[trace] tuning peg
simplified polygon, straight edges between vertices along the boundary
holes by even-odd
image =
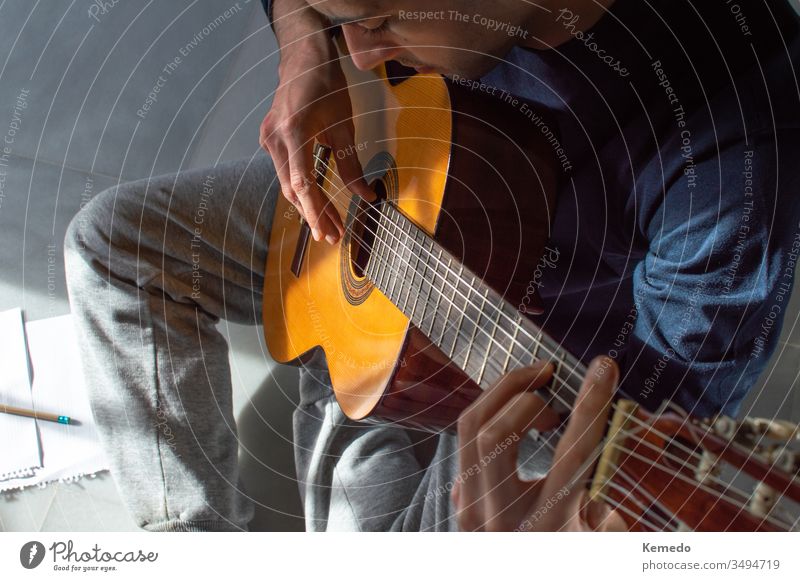
[[[721,436],[728,439],[733,439],[737,432],[738,424],[734,419],[727,416],[718,416],[713,423],[713,428],[716,433]]]
[[[748,419],[748,420],[754,432],[760,435],[764,435],[773,439],[787,442],[795,438],[800,439],[800,426],[789,421],[780,419],[756,418]]]
[[[800,458],[798,458],[798,454],[792,450],[788,449],[784,446],[775,446],[766,453],[767,458],[773,465],[786,472],[792,474],[800,471]]]
[[[695,469],[695,477],[698,482],[703,483],[707,480],[719,475],[721,470],[718,461],[718,456],[704,449]]]
[[[662,400],[662,402],[656,411],[654,415],[662,415],[668,412],[674,413],[681,417],[687,418],[689,414],[681,407],[675,403],[670,400]]]
[[[779,495],[774,489],[762,482],[759,482],[755,489],[750,501],[749,506],[750,511],[754,514],[761,517],[766,517],[770,513],[774,506]]]

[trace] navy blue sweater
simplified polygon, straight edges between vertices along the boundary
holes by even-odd
[[[651,408],[667,397],[696,414],[735,413],[776,347],[793,283],[795,262],[800,252],[800,39],[797,16],[787,3],[758,0],[618,0],[598,23],[581,35],[573,16],[562,12],[558,25],[571,33],[573,39],[550,51],[515,48],[481,81],[547,109],[556,127],[549,127],[532,111],[520,109],[521,122],[546,135],[560,160],[562,178],[550,249],[531,277],[547,308],[539,323],[584,362],[603,352],[621,363],[623,392]]]

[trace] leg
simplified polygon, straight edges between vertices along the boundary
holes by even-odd
[[[253,324],[260,322],[262,278],[270,224],[278,189],[272,162],[261,153],[254,158],[122,184],[101,193],[75,217],[66,236],[67,285],[79,335],[94,416],[120,492],[138,524],[149,530],[236,530],[245,528],[253,513],[252,501],[240,487],[237,464],[237,432],[232,412],[230,375],[226,343],[214,326],[220,317]]]
[[[294,434],[295,458],[307,530],[316,531],[344,530],[353,531],[389,530],[398,519],[404,520],[414,495],[425,475],[426,463],[417,458],[409,432],[399,427],[362,424],[349,420],[335,402],[327,372],[311,369],[300,378],[301,401],[294,414]]]
[[[472,467],[458,467],[459,441],[454,433],[428,434],[386,425],[377,426],[357,423],[348,419],[334,401],[326,371],[313,370],[302,375],[300,386],[301,402],[294,415],[295,455],[305,512],[306,525],[309,530],[348,530],[453,531],[458,530],[451,493],[456,481],[470,477]],[[528,480],[543,477],[551,462],[551,455],[543,442],[526,437],[521,442],[518,451],[518,464],[521,478]]]

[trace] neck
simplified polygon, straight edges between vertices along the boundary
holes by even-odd
[[[530,5],[529,13],[525,21],[525,26],[531,33],[528,37],[520,42],[519,46],[539,50],[547,50],[558,46],[570,40],[578,33],[584,33],[596,24],[606,13],[615,0],[561,0],[557,2],[542,2]]]
[[[375,227],[376,233],[366,273],[378,289],[391,300],[428,339],[483,389],[493,384],[505,373],[515,368],[529,365],[541,358],[554,364],[554,380],[551,388],[554,406],[558,411],[570,410],[585,370],[582,364],[440,245],[411,222],[393,206],[385,203]]]

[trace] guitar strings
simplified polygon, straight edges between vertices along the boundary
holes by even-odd
[[[661,530],[661,527],[648,521],[643,515],[638,515],[620,503],[615,499],[610,497],[602,492],[598,495],[601,497],[611,506],[629,514],[634,521],[644,521],[655,530]],[[376,236],[375,241],[379,240],[376,232],[372,231],[365,221],[361,220],[356,214],[352,217],[356,222],[361,224],[365,230]],[[543,440],[543,445],[549,448],[553,452],[555,451],[555,447],[550,441],[557,431],[555,429],[552,434]],[[351,236],[359,242],[363,244],[365,243],[364,239],[355,231],[351,231]],[[397,238],[394,234],[390,232],[387,228],[378,222],[375,222],[384,230],[394,237]],[[323,176],[332,186],[337,188],[337,190],[342,191],[332,181],[325,176]],[[390,269],[392,268],[388,261],[383,261]],[[372,254],[380,260],[384,260],[376,254]],[[336,175],[329,166],[326,168]],[[405,259],[401,255],[401,260],[405,263]],[[347,211],[343,204],[341,209]],[[450,324],[453,326],[449,321],[445,321],[445,324]],[[399,270],[394,273],[399,275]],[[451,300],[451,305],[455,305],[454,304]],[[330,201],[335,204],[333,200]],[[402,244],[405,244],[401,241]]]
[[[581,374],[574,366],[570,366],[563,358],[558,358],[553,350],[541,341],[532,335],[523,327],[499,308],[492,303],[485,303],[497,312],[508,321],[517,327],[535,343],[549,353],[549,355],[556,359],[561,363],[561,367],[566,367],[572,376],[582,381],[585,368]],[[416,249],[420,249],[443,266],[447,274],[453,273],[454,278],[462,280],[455,270],[447,266],[438,258],[416,240],[411,243],[418,248],[410,248],[407,244],[384,225],[376,222],[380,229],[385,231],[407,249],[411,252]],[[438,276],[459,295],[465,299],[465,309],[468,304],[480,311],[481,309],[478,305],[466,296],[455,286],[448,280],[446,274],[443,278],[437,271],[434,271],[434,278]],[[512,343],[524,349],[527,347],[518,341],[507,332],[503,327],[499,328],[510,338]],[[377,232],[370,230],[367,224],[356,216],[353,218],[370,233],[377,237]],[[345,187],[339,187],[324,174],[320,173],[321,176],[337,189],[336,195],[342,192]],[[324,162],[320,163],[345,185],[340,176],[328,165]],[[498,346],[502,352],[508,352],[505,348],[493,338],[489,337],[490,341]],[[403,255],[387,245],[387,249],[403,260]],[[477,323],[467,316],[464,311],[464,316],[471,322],[477,325]],[[558,378],[566,387],[571,388],[562,378]],[[336,206],[338,200],[329,200]],[[455,302],[451,301],[451,305],[458,308]],[[411,265],[409,261],[404,262],[410,267]],[[364,242],[364,240],[358,237],[359,242]],[[346,212],[346,207],[342,205],[342,209]],[[571,390],[574,395],[578,392]],[[420,275],[420,278],[424,281],[424,277]],[[433,286],[430,280],[429,285]],[[422,290],[422,283],[419,288]],[[411,289],[411,283],[408,288]],[[485,333],[484,329],[480,330]],[[398,227],[394,223],[393,226]],[[544,334],[540,333],[540,337]]]
[[[522,361],[515,357],[512,352],[506,351],[506,349],[492,337],[487,333],[485,329],[480,328],[475,321],[470,318],[469,316],[465,315],[467,319],[471,322],[483,333],[488,336],[489,340],[497,345],[501,350],[506,352],[518,365],[523,365]],[[375,223],[384,230],[397,241],[404,245],[407,249],[412,250],[398,237],[390,230],[378,222]],[[554,378],[560,381],[566,389],[574,395],[578,393],[562,378],[555,374],[554,373]],[[471,301],[465,296],[445,278],[444,280],[446,284],[450,285],[453,289],[473,305],[477,308],[477,305]],[[400,261],[410,266],[410,262],[405,260],[403,255],[395,251],[390,247],[386,247],[395,253],[395,255],[399,257]],[[493,364],[495,370],[502,372],[502,368],[494,360],[489,360],[489,364]],[[377,237],[377,233],[371,230],[365,222],[360,221],[361,225],[371,233]],[[328,182],[340,192],[344,188],[339,188],[328,178],[323,174],[321,174]],[[688,448],[684,448],[686,452],[698,458],[701,456]],[[454,302],[447,297],[443,295],[443,298],[447,301],[449,301],[451,306],[458,308]],[[559,398],[564,405],[569,408],[569,404],[564,399],[559,397],[555,392],[554,396]],[[542,344],[543,349],[551,355],[555,355],[546,345]],[[421,276],[421,282],[418,288],[421,293],[425,279],[425,278]],[[633,417],[631,419],[635,420],[643,426],[647,427],[647,424],[646,424],[637,418]],[[513,341],[516,345],[525,349],[525,345],[515,340]],[[668,435],[656,430],[652,431],[669,439]],[[429,251],[417,243],[417,246],[430,255],[433,256]],[[581,380],[583,378],[573,370],[571,374]],[[327,167],[341,182],[341,178],[328,166]],[[385,266],[386,264],[391,270],[392,266],[388,261],[384,261]],[[395,270],[394,274],[400,275],[399,270]],[[364,240],[356,235],[361,243]],[[428,284],[432,286],[432,282],[428,280]],[[409,290],[411,290],[412,282],[409,286]],[[434,276],[438,274],[434,272]],[[402,281],[401,285],[405,283]],[[373,256],[379,256],[378,254]],[[452,269],[450,269],[453,273]]]
[[[769,510],[766,515],[758,515],[753,513],[745,503],[751,498],[733,486],[734,478],[743,473],[743,468],[739,467],[734,475],[730,479],[728,483],[720,482],[720,479],[714,478],[723,489],[722,493],[718,494],[712,505],[707,508],[705,513],[704,518],[712,512],[722,499],[727,499],[730,503],[730,498],[727,493],[732,490],[745,499],[742,503],[731,502],[738,510],[736,514],[731,520],[731,523],[744,512],[759,517],[764,521],[768,521],[778,528],[786,531],[791,530],[791,525],[786,520],[782,520],[777,502]],[[774,489],[781,499],[787,489],[791,486],[791,482],[787,482],[786,487],[781,491]],[[726,442],[726,448],[737,445],[735,441]],[[689,501],[688,495],[681,508]],[[710,429],[706,428],[706,433],[710,432]]]
[[[557,360],[561,363],[561,367],[566,367],[572,376],[582,381],[583,375],[570,366],[563,358],[557,358],[555,352],[542,342],[531,335],[525,328],[520,326],[518,322],[512,319],[500,309],[493,304],[484,302],[497,311],[510,322],[521,329],[522,331],[550,356]],[[464,317],[489,338],[490,343],[494,343],[501,351],[512,357],[519,364],[523,364],[514,355],[495,339],[487,333],[485,329],[480,328],[475,321],[468,316],[465,311],[467,304],[471,305],[480,311],[479,306],[461,292],[458,288],[448,281],[446,276],[442,277],[437,271],[434,271],[434,277],[438,276],[457,293],[465,299],[465,307],[462,311]],[[379,228],[385,231],[407,249],[411,252],[413,249],[406,245],[404,241],[397,236],[393,232],[380,222],[376,222]],[[573,395],[577,395],[577,391],[573,389],[563,378],[558,376],[557,369],[554,374],[554,378],[561,382]],[[520,342],[510,335],[507,330],[500,328],[511,340],[512,344],[527,350],[525,345]],[[377,232],[371,230],[367,224],[354,215],[354,219],[377,239]],[[387,249],[392,252],[403,261],[405,265],[411,266],[410,261],[406,261],[401,253],[398,252],[387,245]],[[445,264],[415,240],[414,244],[443,265]],[[344,189],[338,187],[324,174],[319,174],[338,190],[336,194],[340,193]],[[335,171],[323,162],[323,166],[342,182],[341,177],[337,175]],[[490,360],[486,363],[492,364],[494,369],[498,371],[503,371],[494,360]],[[458,308],[455,302],[442,294],[442,298],[449,301],[451,306]],[[353,231],[353,233],[358,241],[363,243],[365,241]],[[453,273],[455,277],[459,278],[451,268],[444,267],[449,273]],[[422,292],[423,286],[422,281],[418,289]],[[388,261],[383,261],[387,266],[392,267]],[[413,281],[409,285],[409,291],[412,289]],[[419,276],[423,282],[426,280],[423,276]],[[427,282],[433,288],[432,280]],[[331,203],[336,204],[337,200],[331,200]],[[342,209],[346,211],[346,207],[342,206]],[[394,273],[399,275],[399,270]],[[405,283],[401,281],[401,287]]]
[[[777,525],[785,528],[785,530],[795,530],[795,524],[791,523],[793,516],[776,502],[770,509],[769,514],[771,518],[774,514],[776,519],[782,523]],[[787,480],[786,486],[782,490],[772,487],[779,497],[779,499],[785,497],[786,493],[793,484],[794,478]],[[707,433],[713,433],[710,428],[703,426],[699,426]],[[729,446],[738,446],[735,440],[726,444],[726,448]],[[733,488],[733,479],[727,484],[727,488]],[[739,468],[735,475],[742,474],[742,468]],[[800,514],[795,520],[800,522]],[[740,507],[740,512],[745,509]],[[766,436],[762,434],[761,439]],[[780,518],[784,518],[783,522]],[[714,507],[712,506],[709,511]]]
[[[673,476],[688,483],[693,486],[702,489],[716,497],[714,504],[707,509],[705,515],[709,515],[721,499],[725,499],[738,510],[736,517],[744,511],[752,515],[752,513],[746,504],[735,501],[726,494],[703,485],[702,482],[697,481],[679,473]],[[766,515],[753,515],[766,521],[783,530],[788,530],[789,525],[776,517],[771,512]],[[617,444],[611,444],[611,445],[642,461],[646,461],[647,458]],[[687,496],[683,504],[678,510],[682,509],[689,500],[690,496]],[[671,472],[655,466],[655,467],[665,472]]]
[[[488,336],[489,340],[497,345],[501,350],[505,351],[505,348],[484,330],[477,325],[477,323],[464,313],[464,316],[486,335]],[[458,288],[450,283],[445,276],[443,279],[448,285],[465,299],[465,308],[467,302],[480,310],[475,303],[470,300],[459,291]],[[556,373],[554,373],[554,379],[559,381],[574,395],[578,394],[563,378],[559,377],[556,369]],[[387,232],[399,242],[408,249],[411,250],[400,238],[394,235],[394,233],[379,222],[376,222],[377,225]],[[437,260],[441,265],[445,264],[437,257],[436,257],[423,246],[419,244],[416,240],[412,240],[415,244],[430,256]],[[398,257],[399,255],[401,261],[410,266],[410,262],[405,260],[404,256],[400,253],[398,253],[393,249],[387,245],[388,250],[393,251]],[[538,342],[541,348],[553,355],[555,355],[546,345],[535,339],[529,334],[527,335]],[[501,373],[504,370],[492,360],[487,361],[492,367],[494,369]],[[684,450],[692,456],[699,458],[700,455],[676,442],[676,444],[684,448]],[[421,295],[424,288],[424,283],[427,279],[423,276],[420,276],[421,281],[418,290]],[[517,359],[510,350],[506,352],[509,358],[513,358],[517,364],[522,365],[522,362]],[[369,229],[368,225],[362,221],[359,222],[371,233],[376,236],[376,239],[380,241],[381,239],[377,238],[377,233]],[[568,403],[556,393],[554,396],[559,398],[566,407],[570,407]],[[643,426],[648,427],[646,424],[637,418],[631,416],[631,418],[639,423]],[[572,375],[580,379],[580,375],[573,369],[570,369]],[[511,336],[512,341],[521,347],[525,348],[525,346],[517,341]],[[669,438],[667,435],[662,433],[657,430],[652,430],[656,433],[658,433],[663,436]],[[412,281],[409,285],[409,291],[415,286]],[[337,186],[329,179],[325,176],[323,176],[335,187]],[[456,306],[454,301],[450,301],[450,306]],[[431,288],[433,283],[431,281],[427,281]],[[447,296],[442,295],[445,300],[449,300]],[[505,316],[507,316],[499,308],[498,310]],[[448,267],[446,268],[452,272],[456,272]],[[360,242],[364,241],[356,235]],[[438,272],[434,271],[434,276],[438,275]],[[327,169],[331,169],[330,166],[325,165]],[[494,308],[496,308],[492,303],[488,303]],[[343,188],[336,188],[340,192]],[[330,173],[336,174],[332,169]],[[386,264],[391,267],[388,262],[383,262]],[[399,270],[394,272],[399,275]],[[566,364],[566,362],[561,359],[562,363]],[[397,224],[391,224],[397,228]],[[401,281],[401,288],[404,283]],[[338,176],[341,182],[341,179],[337,174],[336,178]],[[483,305],[487,304],[485,300]],[[746,496],[743,492],[742,496]],[[357,220],[359,218],[353,217]],[[525,329],[522,330],[526,333]],[[508,333],[503,329],[504,332]]]
[[[405,242],[398,237],[388,228],[379,222],[375,222],[378,226],[403,245],[410,251],[412,250]],[[446,284],[450,285],[458,294],[465,298],[465,308],[467,303],[478,308],[476,304],[463,295],[460,291],[449,282],[446,277],[442,277]],[[416,240],[411,241],[420,249],[443,265],[444,263]],[[476,329],[479,329],[489,337],[489,340],[497,344],[500,349],[505,351],[505,348],[490,336],[484,329],[480,329],[474,321],[473,321],[468,317],[466,318],[476,325]],[[382,240],[377,237],[377,233],[371,230],[367,224],[356,216],[354,219],[358,221],[366,230],[375,236],[378,241]],[[657,449],[651,444],[642,440],[637,436],[631,432],[626,431],[625,433],[633,439],[644,443],[652,448]],[[410,261],[405,261],[403,255],[387,245],[387,249],[394,252],[404,263],[411,267]],[[554,374],[554,378],[560,380],[567,389],[574,394],[576,393],[568,383]],[[731,497],[728,501],[743,509],[747,508],[737,499]],[[338,190],[337,195],[344,188],[340,188],[325,175],[320,173],[330,184]],[[631,418],[639,423],[644,427],[646,427],[652,430],[652,426],[646,424],[637,418],[631,416]],[[339,177],[331,167],[323,162],[325,168],[342,181],[340,175]],[[496,309],[498,308],[491,303],[487,303],[491,306],[497,310],[510,321],[515,322],[510,318],[500,309]],[[696,453],[676,442],[676,444],[682,446],[691,456],[698,457],[700,455]],[[418,289],[421,294],[423,289],[423,285],[426,280],[424,276],[420,275],[421,282]],[[517,364],[522,365],[522,362],[517,359],[511,352],[507,352],[509,358],[513,358]],[[686,477],[676,472],[659,468],[665,471],[671,473],[688,481]],[[555,355],[547,346],[540,342],[540,346],[552,355]],[[556,393],[552,395],[559,398],[565,406],[570,407],[568,403]],[[733,488],[729,485],[726,485],[718,478],[714,477],[715,480],[728,489]],[[502,372],[502,370],[496,362],[490,360],[495,369]],[[746,494],[734,488],[733,491],[746,498]],[[581,378],[574,369],[570,369],[570,373],[575,376]],[[524,329],[522,330],[535,341],[539,342]],[[648,460],[648,464],[652,466],[658,467],[658,465]],[[525,346],[514,339],[515,343],[521,347],[525,348]],[[360,242],[365,242],[358,235],[354,233]],[[391,265],[386,261],[383,263],[391,268]],[[455,273],[452,269],[445,267],[446,270]],[[662,433],[661,435],[670,439],[670,436]],[[434,276],[440,275],[437,271],[434,271]],[[450,301],[451,306],[456,306],[454,302]],[[410,290],[414,283],[409,284],[409,290]],[[446,296],[442,295],[445,300],[450,300]],[[669,455],[666,451],[662,451],[663,454]],[[428,284],[432,286],[432,282],[428,280]],[[336,201],[332,200],[330,202],[336,204]],[[394,273],[399,275],[399,270]],[[658,430],[653,430],[653,432],[658,433]],[[396,223],[391,225],[397,227]],[[711,491],[716,494],[718,491]],[[401,287],[405,283],[401,282]],[[547,445],[553,447],[548,442]],[[693,485],[695,481],[690,481]],[[561,359],[562,363],[567,364]],[[484,300],[484,306],[487,304]],[[565,366],[569,368],[568,364],[563,366]],[[683,460],[684,464],[687,461]],[[671,455],[673,458],[677,458]]]
[[[648,507],[643,504],[640,500],[633,495],[633,491],[626,488],[619,483],[612,480],[608,482],[609,487],[616,489],[624,495],[626,499],[635,504],[641,511],[642,517],[636,519],[645,522],[656,531],[666,530],[675,532],[678,529],[668,520],[662,516],[652,511],[648,511]],[[662,524],[654,524],[651,520],[644,518],[645,514],[662,522]],[[654,503],[658,503],[646,490],[639,488],[643,493],[651,497],[651,499]],[[605,498],[609,497],[606,493],[601,493]],[[621,501],[616,502],[621,505]],[[623,473],[624,476],[628,476]]]
[[[678,479],[704,490],[709,493],[724,499],[724,495],[720,495],[718,491],[708,487],[699,481],[691,479],[680,473],[677,472],[673,474],[673,478],[677,477]],[[618,449],[626,452],[627,454],[644,462],[648,460],[646,456],[643,456],[618,444],[611,443],[610,445]],[[771,521],[776,526],[783,528],[785,525],[770,515],[767,515],[760,518]],[[735,505],[740,511],[747,509],[746,505],[743,505],[730,499],[726,499],[730,503]],[[655,465],[656,468],[668,473],[672,472]],[[688,499],[683,502],[688,502]]]
[[[673,526],[671,523],[675,519],[671,516],[667,518],[658,513],[653,511],[652,508],[654,506],[671,515],[671,511],[662,505],[662,503],[645,488],[638,486],[628,474],[621,472],[620,475],[626,480],[632,488],[628,489],[620,482],[613,480],[608,480],[608,486],[617,490],[625,495],[625,499],[636,504],[641,509],[642,514],[646,514],[662,522],[661,529],[669,529]],[[650,506],[645,505],[635,494],[634,489],[643,495],[650,504]],[[670,530],[677,530],[674,527]]]
[[[652,528],[653,531],[661,531],[666,530],[670,532],[674,532],[678,529],[668,523],[662,526],[657,525],[645,517],[644,514],[638,514],[619,501],[614,499],[605,493],[599,493],[598,496],[602,498],[605,502],[616,509],[626,513],[635,521],[645,523]],[[637,505],[642,506],[640,502],[633,500]],[[615,487],[622,488],[619,484],[614,483]],[[626,498],[630,498],[630,496],[626,494]]]
[[[476,329],[487,335],[490,342],[495,344],[500,350],[504,352],[518,364],[521,365],[524,363],[514,356],[512,349],[507,349],[495,339],[487,333],[485,329],[479,327],[476,322],[464,313],[466,319],[475,325]],[[444,282],[465,299],[465,303],[468,303],[480,311],[478,305],[469,299],[455,286],[447,279],[443,278]],[[405,242],[395,235],[393,231],[387,228],[379,222],[376,222],[377,225],[410,251],[415,250],[408,247]],[[567,390],[574,395],[578,395],[575,389],[555,372],[554,379],[559,380]],[[392,252],[406,265],[411,266],[410,261],[406,260],[403,255],[387,245],[387,249]],[[420,275],[421,282],[417,288],[420,294],[424,288],[424,284],[427,280],[428,285],[432,287],[433,283]],[[377,233],[371,230],[366,223],[355,216],[354,218],[368,231],[377,238]],[[437,260],[440,264],[444,264],[424,247],[415,240],[416,246],[429,255]],[[498,365],[495,361],[490,359],[486,364],[494,364],[493,369],[499,372],[503,372],[503,368]],[[556,356],[546,344],[540,343],[541,348],[549,355]],[[344,189],[338,187],[325,175],[321,174],[332,186],[337,188],[337,194]],[[571,369],[571,375],[581,381],[583,376],[573,369]],[[445,301],[449,301],[450,305],[458,309],[457,305],[449,297],[442,295]],[[527,347],[509,335],[515,345],[524,349]],[[331,170],[331,173],[342,181],[341,179],[331,167],[326,165],[325,168]],[[699,455],[687,448],[684,448],[686,452],[699,458]],[[387,261],[382,262],[392,270],[392,265]],[[365,241],[354,232],[354,233],[360,243]],[[400,275],[399,269],[395,269],[392,274]],[[413,280],[409,285],[410,292],[414,286]],[[655,431],[658,434],[667,437],[667,435],[661,432]],[[491,303],[484,303],[491,305],[494,309],[500,310]],[[568,407],[570,407],[564,399],[560,400]],[[451,272],[455,272],[450,267],[445,267]],[[518,324],[509,317],[508,320],[516,324]],[[534,337],[529,334],[527,335],[538,342]],[[434,277],[440,273],[434,271]],[[631,418],[637,421],[641,422],[638,418]],[[559,396],[556,391],[555,396]],[[643,426],[647,425],[642,422]],[[523,327],[523,332],[526,332]],[[401,285],[405,284],[403,281]]]
[[[519,365],[523,365],[523,362],[513,355],[513,350],[507,350],[491,336],[487,333],[485,329],[480,328],[474,320],[464,313],[464,316],[471,322],[483,333],[488,336],[490,342],[496,345]],[[564,387],[573,395],[577,396],[577,391],[572,388],[562,377],[559,377],[558,373],[554,373],[554,379],[561,382]],[[378,226],[403,245],[410,251],[412,250],[405,243],[390,230],[383,225],[377,222]],[[476,304],[470,300],[445,278],[444,282],[452,288],[465,299],[465,307],[467,302],[478,308]],[[496,361],[490,359],[487,363],[495,370],[502,374],[503,370]],[[404,264],[411,266],[409,261],[406,261],[403,255],[390,247],[386,246],[389,250],[395,253]],[[367,224],[356,217],[355,219],[368,231],[377,237],[377,233],[371,230]],[[539,343],[541,348],[543,348],[548,355],[555,356],[555,353],[543,343]],[[583,376],[571,368],[571,375],[581,381]],[[520,347],[526,350],[526,346],[509,335],[515,345]],[[338,188],[326,175],[321,174],[333,187],[337,187],[338,193],[344,188]],[[442,295],[446,302],[448,300],[450,305],[458,309],[457,305],[448,297]],[[554,396],[559,398],[566,407],[570,408],[571,406],[555,392]],[[340,177],[328,166],[325,168],[331,170],[331,173],[342,181]],[[423,247],[418,244],[416,244],[431,256],[433,255]],[[359,242],[365,242],[357,234],[353,233],[357,237]],[[392,266],[388,261],[383,262],[392,270]],[[411,290],[413,284],[413,280],[409,285],[409,290]],[[399,269],[394,271],[394,274],[399,275]],[[665,437],[669,436],[660,432],[656,432]],[[422,281],[418,289],[422,292]],[[428,285],[432,286],[432,282],[428,280]],[[449,272],[455,272],[454,271],[448,267]],[[536,341],[530,334],[527,335]],[[435,271],[434,276],[439,275]],[[401,286],[405,283],[401,280]],[[427,279],[420,277],[423,281]],[[690,454],[692,452],[687,449]],[[337,202],[331,201],[335,204]],[[525,329],[521,329],[525,332]]]
[[[732,482],[727,483],[716,477],[712,473],[712,475],[707,476],[707,481],[719,483],[717,484],[726,490],[724,491],[730,491],[738,494],[743,500],[734,500],[731,496],[728,500],[743,509],[747,508],[741,503],[750,496],[745,493],[735,488]],[[424,283],[427,281],[431,290],[433,287],[432,281],[428,280],[420,273],[420,284],[415,290],[419,295],[421,297],[424,290]],[[433,258],[442,265],[444,265],[440,258],[435,256],[423,245],[419,244],[415,237],[414,239],[410,239],[416,246]],[[678,447],[686,451],[689,455],[691,457],[697,458],[699,455],[682,444],[678,441],[673,441],[677,448]],[[662,455],[683,463],[685,469],[687,466],[688,459],[681,459],[669,453],[665,450],[661,451]],[[653,429],[650,425],[635,417],[630,417],[630,419],[638,423],[642,426],[651,430],[656,433],[662,433],[659,431]],[[377,222],[377,225],[382,227],[386,231],[402,244],[405,248],[410,250],[407,245],[379,222]],[[460,292],[456,286],[449,285],[458,293],[465,298],[465,308],[468,301],[473,306],[478,308],[476,304],[471,301]],[[404,229],[400,227],[400,225],[389,220],[390,225],[399,230],[403,234],[407,234]],[[570,392],[575,393],[567,383],[555,373],[555,379],[560,380],[567,388]],[[417,266],[411,267],[409,255],[409,261],[405,263],[415,272],[421,262],[417,258]],[[392,248],[387,245],[388,250],[393,251],[405,262],[404,256],[400,253],[397,252]],[[641,441],[646,445],[651,448],[658,451],[658,448],[646,441]],[[510,359],[512,356],[516,362],[522,364],[512,353],[507,353]],[[498,309],[500,314],[511,320],[501,309]],[[377,233],[371,231],[367,225],[363,223],[365,228],[374,235]],[[415,285],[413,283],[413,277],[409,287],[410,292]],[[547,351],[551,351],[545,344],[539,344]],[[782,525],[773,519],[771,519],[776,526],[780,526]],[[386,242],[376,236],[376,240],[385,244]],[[501,349],[504,349],[502,345],[494,341],[497,346]],[[729,442],[728,446],[732,445],[736,447],[736,442]],[[483,306],[487,305],[486,297],[484,297]],[[445,283],[450,284],[445,275],[444,279]],[[560,362],[566,366],[566,362],[562,358]],[[559,398],[568,407],[570,406],[563,399]],[[495,368],[501,370],[505,369],[495,365]],[[737,474],[742,472],[742,468],[738,468]],[[383,217],[389,218],[385,213],[381,213]],[[439,275],[438,271],[434,271],[434,276]],[[455,302],[451,301],[451,306],[455,306]],[[704,426],[702,427],[708,431],[710,431],[710,429]],[[447,301],[447,296],[441,295],[439,297],[444,297]],[[686,480],[686,478],[679,474],[677,475]],[[426,267],[430,265],[426,259]],[[727,495],[723,493],[722,498],[725,498]],[[494,308],[496,308],[492,303],[488,303]],[[429,291],[427,301],[431,295]],[[404,283],[401,281],[401,290]],[[632,435],[631,432],[625,432],[629,435]],[[485,330],[481,329],[481,331],[487,334]],[[531,335],[526,332],[529,337],[533,338]],[[357,236],[362,243],[364,241]],[[575,374],[574,370],[571,370],[573,375]],[[466,318],[474,323],[469,317]],[[449,266],[445,268],[449,271]],[[450,270],[451,273],[456,271]],[[476,328],[480,328],[477,325],[476,323]],[[492,337],[488,338],[492,341]],[[424,322],[424,317],[421,318]],[[663,432],[662,435],[666,436]],[[459,279],[463,281],[465,279]],[[437,300],[437,306],[439,303]],[[423,314],[424,312],[424,306],[423,308]],[[424,231],[422,234],[425,235]],[[397,274],[399,274],[398,270]],[[523,329],[524,333],[525,329]],[[539,340],[533,339],[537,341]]]
[[[746,510],[750,495],[734,486],[732,479],[726,482],[712,473],[708,473],[706,481],[715,483],[722,488],[722,492],[700,485],[699,487],[718,497],[714,504],[723,498],[741,510]],[[683,469],[693,469],[688,462],[688,458],[682,459],[642,438],[633,438],[638,442],[664,456],[681,464]],[[681,473],[665,469],[657,464],[652,464],[652,466],[677,477],[693,485],[697,481]],[[683,449],[691,457],[696,455],[693,451],[678,441],[673,439],[674,445]],[[779,528],[787,525],[769,514],[766,518]],[[631,416],[629,417],[647,430],[648,425],[638,418]],[[628,449],[618,444],[612,444],[621,450],[628,451]],[[737,474],[743,472],[739,467]],[[737,445],[734,441],[729,445]],[[640,456],[641,461],[646,459]],[[619,473],[625,475],[624,471]],[[780,492],[781,496],[785,490]],[[711,430],[704,427],[707,431]]]
[[[692,469],[692,466],[687,462],[688,458],[683,459],[665,450],[659,448],[659,447],[643,438],[638,438],[638,443],[643,445],[678,463],[682,464],[682,468],[687,469]],[[717,477],[711,472],[706,478],[709,482],[714,482],[723,487],[730,488],[729,484]],[[739,497],[736,501],[738,506],[747,501],[748,495],[742,491],[732,488],[732,492],[738,493]],[[684,480],[694,482],[694,480],[688,479],[679,471],[665,471],[676,476],[682,476]],[[622,450],[628,449],[618,444],[612,444]],[[642,427],[647,428],[647,424],[642,423]],[[691,454],[691,450],[686,447],[686,451]],[[708,489],[709,493],[713,490]],[[677,446],[680,443],[675,442]]]
[[[712,475],[707,480],[716,482],[725,489],[721,492],[708,487],[700,485],[699,487],[717,498],[712,506],[707,511],[707,515],[722,498],[734,506],[739,509],[739,513],[749,510],[746,503],[750,496],[734,487],[732,481],[727,483]],[[697,481],[680,473],[666,468],[659,464],[643,456],[635,454],[628,449],[618,444],[610,444],[637,458],[649,466],[648,471],[654,468],[678,478],[693,486]],[[683,464],[684,468],[690,468],[686,459],[681,459],[666,451],[660,449],[648,441],[639,438],[628,432],[632,440],[637,440],[641,443],[664,456],[672,459]],[[770,514],[760,517],[770,522],[778,528],[785,530],[791,530],[792,525]],[[630,481],[633,479],[619,466],[614,471],[609,482],[613,482],[613,478],[618,475]],[[636,489],[648,495],[656,503],[661,503],[641,486]],[[728,494],[728,492],[734,492],[738,494],[738,498]],[[548,440],[543,443],[553,449]],[[660,506],[666,512],[671,512],[666,507]],[[642,426],[648,427],[646,423]]]
[[[663,451],[664,454],[672,457],[684,463],[684,465],[686,461],[673,456],[665,451]],[[676,475],[686,481],[694,483],[694,481],[690,481],[685,477],[681,474],[675,473]],[[731,499],[730,501],[734,503],[741,508],[744,506],[740,504],[739,501]],[[653,445],[648,442],[644,442],[644,443],[652,448],[658,450]],[[687,450],[691,456],[692,455],[696,456],[698,455],[692,452],[692,451],[687,449]],[[366,229],[374,234],[376,234],[369,229],[369,227],[365,224],[363,224]],[[651,463],[653,462],[648,461],[648,463],[652,466],[656,466],[656,464]],[[401,255],[400,260],[404,262],[404,259]],[[421,293],[422,289],[422,285],[421,284],[419,290]],[[668,470],[665,470],[662,468],[660,468],[664,471],[669,472],[672,472]],[[386,263],[391,269],[391,265],[387,262]],[[719,482],[722,482],[718,479],[715,479]],[[742,493],[741,494],[743,496],[747,496]],[[425,280],[424,277],[420,277],[424,280]],[[628,433],[629,435],[633,435],[629,432]],[[380,256],[376,254],[375,256]],[[393,235],[391,232],[389,233]],[[724,483],[722,483],[723,485],[724,487]],[[397,238],[396,235],[395,238]],[[399,275],[399,270],[398,273]],[[637,439],[639,438],[634,438]]]

